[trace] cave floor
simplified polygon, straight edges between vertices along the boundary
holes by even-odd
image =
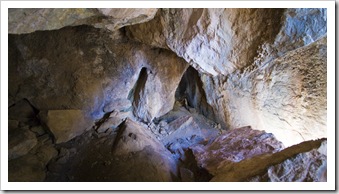
[[[154,155],[153,150],[146,148],[139,152],[132,152],[124,156],[118,156],[113,153],[114,147],[117,140],[117,130],[104,133],[98,133],[92,129],[68,142],[55,145],[59,152],[58,157],[50,161],[47,167],[47,175],[45,181],[50,181],[54,182],[63,181],[87,181],[102,182],[109,181],[113,182],[120,181],[167,181],[162,176],[158,176],[159,172],[157,161],[159,156]],[[155,119],[154,123],[148,125],[148,129],[171,153],[170,157],[175,163],[176,172],[172,174],[172,181],[209,181],[212,177],[206,170],[198,166],[190,147],[197,145],[203,145],[214,139],[223,132],[218,124],[197,113],[195,109],[176,104],[173,110],[160,118]],[[167,123],[176,127],[175,130],[169,131],[168,126],[166,134],[160,130],[156,126],[161,125]],[[140,122],[140,125],[147,125]]]

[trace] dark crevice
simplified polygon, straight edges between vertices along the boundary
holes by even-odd
[[[214,115],[212,107],[209,105],[207,101],[205,92],[203,88],[203,84],[200,78],[199,72],[192,67],[190,66],[186,71],[183,76],[175,93],[175,99],[185,105],[186,101],[188,106],[194,108],[200,113],[208,118],[213,120],[214,119]]]

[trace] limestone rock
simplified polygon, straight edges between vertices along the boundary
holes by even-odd
[[[234,74],[226,79],[219,77],[217,82],[214,78],[202,77],[207,96],[213,107],[220,122],[229,124],[229,128],[250,125],[254,128],[261,129],[274,134],[278,140],[283,142],[286,147],[307,140],[315,139],[321,137],[326,137],[327,125],[327,66],[326,62],[327,50],[326,44],[327,38],[325,37],[313,43],[306,46],[289,52],[285,55],[278,58],[272,61],[262,68],[249,72],[241,74]]]
[[[250,127],[241,127],[243,128],[234,129],[222,134],[207,145],[198,145],[192,148],[193,153],[199,165],[208,170],[212,174],[214,175],[218,173],[220,167],[228,163],[239,162],[246,159],[263,154],[276,153],[274,152],[280,151],[283,147],[282,143],[275,139],[274,134],[265,133],[264,131],[254,130]]]
[[[80,27],[64,28],[57,31],[37,32],[26,35],[10,35],[9,39],[9,100],[14,102],[24,98],[28,99],[38,110],[78,109],[83,110],[94,119],[101,119],[106,111],[111,111],[112,105],[121,110],[128,106],[128,102],[120,99],[127,99],[131,101],[135,98],[133,107],[136,115],[146,120],[161,116],[173,108],[176,88],[188,64],[173,53],[163,49],[153,49],[147,46],[131,41],[111,38],[112,33],[104,30],[100,30],[86,26],[78,26]],[[148,79],[144,87],[138,86],[139,93],[135,92],[136,86],[140,84],[138,80],[139,73],[149,71]]]
[[[9,132],[9,142],[8,146],[9,146],[8,154],[9,160],[11,160],[17,158],[26,154],[37,144],[37,139],[34,133],[29,130],[30,129],[24,128],[17,128],[10,131]]]
[[[154,20],[149,22],[131,26],[127,28],[131,37],[146,43],[164,48],[168,47],[178,55],[183,58],[193,66],[203,72],[214,75],[231,73],[235,70],[249,65],[256,55],[256,48],[266,41],[271,42],[278,32],[280,24],[280,18],[284,9],[188,9],[184,9],[161,9]]]
[[[36,156],[31,154],[26,154],[28,155],[23,156],[10,161],[8,165],[8,175],[9,173],[8,181],[11,182],[37,182],[44,181],[46,175],[45,172],[45,167],[43,163]]]
[[[56,143],[61,143],[66,142],[79,135],[83,133],[86,129],[90,128],[93,124],[93,120],[90,119],[86,117],[86,115],[83,111],[79,110],[51,110],[47,111],[42,111],[39,115],[41,119],[52,133],[53,133]]]
[[[318,149],[315,148],[307,152],[301,153],[276,165],[270,166],[265,174],[248,179],[251,181],[255,181],[282,182],[326,182],[327,178],[327,157],[326,159],[327,142],[323,141],[321,145]],[[322,153],[323,150],[326,153]]]
[[[235,163],[228,163],[220,167],[217,173],[211,181],[232,182],[237,182],[250,180],[254,181],[259,180],[268,181],[266,180],[277,181],[277,180],[284,181],[316,181],[320,180],[317,178],[318,170],[322,170],[322,164],[326,163],[326,158],[322,153],[322,151],[316,151],[326,139],[320,139],[312,141],[306,141],[297,145],[292,146],[274,154],[264,154]],[[268,171],[271,177],[268,179],[263,175],[264,179],[260,179],[260,177]],[[290,174],[285,172],[290,170]],[[283,178],[285,174],[287,178]],[[319,149],[323,151],[323,148]],[[277,175],[277,177],[273,176]],[[254,176],[261,176],[257,177]]]
[[[56,30],[67,26],[88,25],[92,25],[99,28],[106,28],[112,31],[125,26],[147,21],[153,18],[157,10],[153,8],[147,9],[107,9],[109,8],[101,9],[90,9],[80,8],[76,9],[72,8],[63,9],[59,8],[45,8],[23,9],[11,8],[8,15],[9,23],[9,33],[14,34],[30,33],[35,31],[46,30]]]
[[[132,105],[130,100],[126,99],[118,99],[116,100],[115,100],[105,105],[104,109],[103,107],[103,112],[108,113],[106,112],[111,112],[115,110],[120,111],[124,111],[124,112],[130,109]]]

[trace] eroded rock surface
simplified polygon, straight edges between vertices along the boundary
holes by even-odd
[[[163,48],[169,48],[196,68],[202,71],[213,75],[222,74],[227,74],[237,69],[247,66],[256,55],[256,49],[265,41],[271,42],[278,32],[280,24],[280,18],[283,13],[284,9],[203,9],[161,9],[154,20],[149,22],[131,26],[128,29],[131,37],[145,43]]]
[[[210,181],[233,182],[245,181],[248,179],[256,175],[266,174],[264,173],[268,171],[268,175],[262,179],[261,176],[251,180],[270,180],[273,181],[277,180],[284,181],[319,181],[318,172],[323,170],[322,164],[326,163],[326,157],[324,157],[322,143],[327,139],[319,139],[321,140],[308,141],[295,145],[273,154],[264,154],[236,163],[227,164],[222,166],[215,177]],[[320,151],[316,151],[319,147]],[[289,170],[289,174],[285,172]]]
[[[231,130],[224,133],[206,145],[198,145],[192,148],[195,157],[199,165],[207,169],[210,173],[214,175],[218,174],[220,168],[228,163],[232,163],[239,162],[245,159],[251,158],[258,155],[269,153],[274,153],[283,149],[284,148],[283,144],[276,139],[273,134],[270,134],[263,131],[254,130],[249,126]]]
[[[251,125],[255,128],[261,129],[274,134],[278,139],[288,146],[304,141],[326,136],[327,126],[326,122],[327,114],[327,68],[326,57],[327,49],[326,44],[327,38],[323,38],[309,45],[289,52],[285,55],[272,61],[265,66],[251,72],[240,74],[236,74],[227,78],[220,77],[216,78],[203,77],[207,98],[211,100],[215,111],[219,113],[220,122],[227,121],[230,128],[234,128],[238,126]]]

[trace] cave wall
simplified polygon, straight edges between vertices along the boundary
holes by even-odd
[[[235,128],[248,125],[271,132],[277,133],[278,139],[289,145],[302,141],[326,136],[326,32],[327,14],[325,9],[289,9],[53,9],[14,9],[9,11],[9,107],[26,98],[37,110],[83,110],[87,117],[93,120],[101,118],[105,113],[112,111],[123,104],[122,109],[132,109],[135,116],[141,121],[149,122],[171,110],[175,99],[175,92],[184,73],[189,65],[198,71],[206,99],[209,114],[226,129]],[[287,134],[293,134],[295,139],[288,138]],[[191,99],[191,104],[199,105]],[[141,77],[142,83],[137,82]]]
[[[152,21],[127,27],[127,34],[132,38],[151,45],[169,49],[185,59],[192,66],[202,73],[202,82],[207,95],[207,101],[214,109],[215,119],[228,129],[249,125],[277,134],[277,137],[287,145],[291,145],[302,141],[326,136],[326,37],[327,28],[326,9],[160,9]],[[309,45],[316,41],[313,45]]]
[[[180,80],[188,65],[184,60],[167,50],[149,47],[140,43],[124,39],[124,31],[117,31],[113,33],[104,29],[98,29],[85,25],[74,27],[66,27],[62,29],[53,31],[38,31],[33,33],[21,35],[9,35],[9,106],[12,106],[23,99],[27,99],[38,111],[59,110],[81,110],[85,119],[94,121],[103,117],[106,113],[123,109],[130,110],[132,108],[138,118],[149,121],[166,113],[172,109],[175,98],[174,94]],[[140,89],[137,98],[131,103],[129,96],[136,84],[142,67],[148,70],[148,75],[145,85]],[[77,127],[84,128],[81,124]],[[160,83],[169,83],[165,85]]]

